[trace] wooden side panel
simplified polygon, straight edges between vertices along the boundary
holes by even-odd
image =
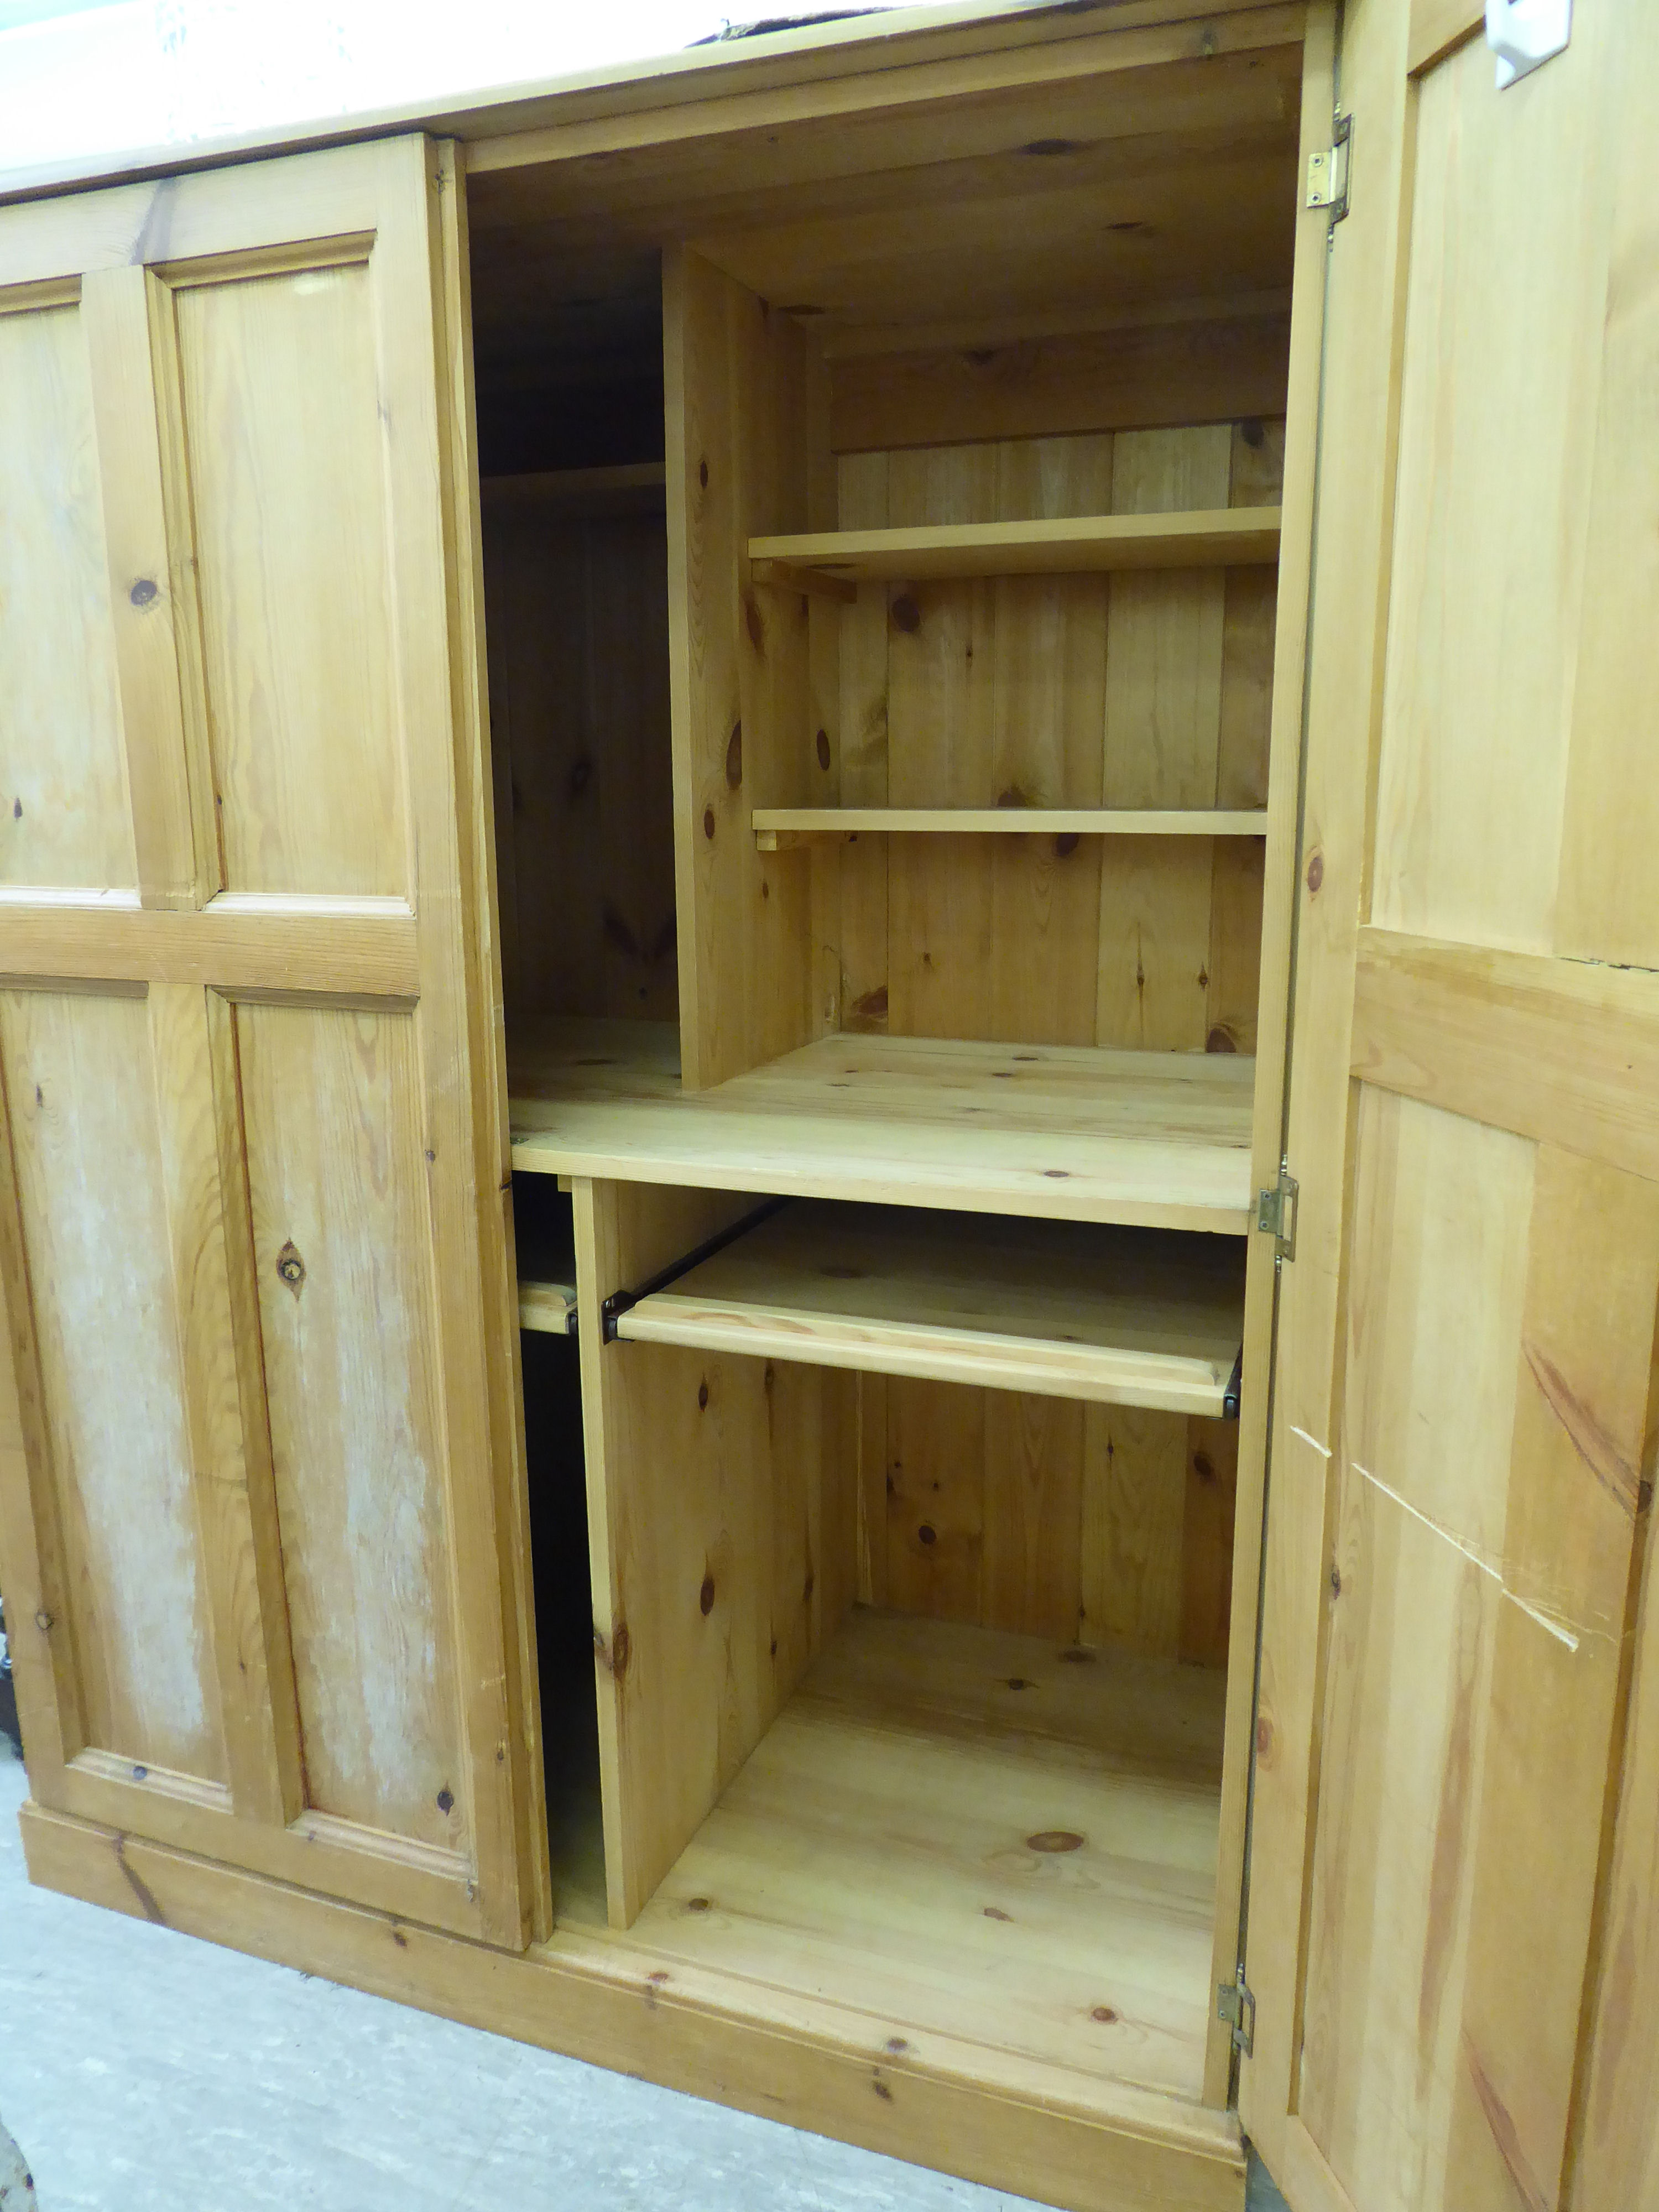
[[[229,1780],[192,1480],[194,1465],[148,1009],[143,999],[11,990],[0,996],[0,1044],[11,1112],[23,1246],[40,1347],[44,1419],[64,1547],[62,1601],[78,1667],[86,1747],[216,1784]]]
[[[180,288],[174,295],[185,457],[194,520],[207,693],[227,888],[241,892],[407,895],[410,874],[402,778],[384,443],[388,398],[380,364],[374,292],[367,264],[351,264]]]
[[[498,776],[497,849],[507,858],[501,880],[508,1018],[552,1013],[675,1019],[678,1011],[665,551],[662,518],[647,514],[584,518],[542,512],[533,501],[507,507],[485,502],[485,572],[492,644],[491,719]]]
[[[0,884],[131,890],[137,881],[128,802],[90,374],[78,303],[11,313],[0,291],[0,660],[7,702],[0,723]]]
[[[414,1021],[404,1015],[249,1005],[236,1012],[259,1307],[308,1798],[313,1809],[440,1847],[461,1849],[470,1821],[460,1746],[436,1384],[438,1375]]]

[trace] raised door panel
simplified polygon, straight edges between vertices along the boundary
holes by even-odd
[[[6,314],[0,294],[0,653],[8,678],[0,718],[0,885],[132,890],[137,880],[126,788],[91,380],[79,301]]]
[[[414,1019],[407,1014],[246,1005],[236,1015],[274,1476],[309,1802],[318,1812],[437,1847],[455,1849],[465,1833],[454,1634],[448,1595],[436,1317],[423,1259],[428,1239]]]
[[[37,1315],[43,1431],[63,1561],[64,1636],[72,1641],[80,1686],[84,1744],[129,1763],[224,1786],[228,1778],[203,1554],[192,1490],[188,1393],[179,1326],[181,1286],[174,1277],[150,1012],[145,998],[15,990],[0,994],[0,1055],[13,1123],[19,1213]]]
[[[1659,325],[1647,276],[1659,179],[1659,69],[1628,12],[1578,10],[1568,51],[1504,91],[1483,40],[1440,40],[1414,71],[1413,10],[1395,0],[1358,0],[1344,17],[1341,84],[1353,114],[1354,202],[1332,240],[1288,1148],[1302,1190],[1295,1258],[1282,1267],[1247,1962],[1257,2023],[1240,2091],[1245,2124],[1297,2211],[1470,2212],[1514,2206],[1611,2208],[1603,2177],[1640,2154],[1589,2085],[1638,2078],[1616,1980],[1643,1965],[1630,1881],[1651,1836],[1651,1784],[1638,1725],[1631,1760],[1631,1656],[1650,1551],[1654,1435],[1659,1428],[1659,991],[1644,873],[1609,865],[1653,807],[1656,771],[1613,732],[1655,679],[1652,519],[1618,488],[1659,467]]]
[[[385,442],[380,433],[375,286],[368,257],[341,264],[172,286],[179,369],[184,456],[191,488],[210,731],[225,888],[232,892],[408,896],[410,868],[402,773]]]
[[[436,1924],[515,1944],[545,1917],[522,1536],[524,1503],[506,1245],[499,996],[487,854],[460,185],[453,151],[412,138],[9,210],[0,216],[0,344],[15,364],[0,477],[38,520],[51,576],[0,602],[0,668],[26,719],[0,721],[11,840],[0,842],[0,1054],[9,1106],[0,1236],[13,1370],[0,1394],[0,1569],[13,1609],[32,1786],[42,1803]]]

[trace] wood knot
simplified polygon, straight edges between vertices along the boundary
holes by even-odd
[[[709,472],[706,459],[701,459],[699,463],[698,477],[700,488],[706,489],[709,480]]]
[[[293,1242],[289,1240],[285,1243],[276,1256],[276,1271],[278,1277],[297,1298],[307,1273],[301,1256]]]
[[[702,822],[705,837],[712,842],[715,835],[716,820],[713,807],[705,807]]]
[[[706,1572],[700,1589],[699,1600],[701,1612],[706,1617],[712,1612],[715,1595],[715,1584],[712,1572]]]
[[[736,790],[740,787],[743,777],[743,743],[742,725],[740,720],[733,724],[725,756],[725,778],[728,787]]]
[[[908,594],[901,594],[892,601],[890,616],[895,627],[906,635],[914,635],[921,626],[921,611],[915,600]]]
[[[1076,1832],[1057,1829],[1036,1832],[1025,1838],[1026,1848],[1039,1855],[1060,1855],[1073,1852],[1082,1848],[1085,1840],[1083,1835]]]
[[[140,578],[131,586],[129,596],[131,604],[136,608],[142,609],[152,605],[158,597],[158,586],[154,580],[147,578]]]
[[[1062,1648],[1057,1656],[1065,1662],[1075,1664],[1092,1663],[1095,1655],[1091,1649],[1079,1644]]]
[[[831,763],[831,750],[827,732],[820,727],[816,735],[816,751],[818,763],[822,769],[828,770]]]
[[[697,1395],[697,1401],[700,1411],[706,1410],[708,1403],[709,1393],[706,1378],[700,1382]]]
[[[1211,1054],[1236,1054],[1237,1050],[1236,1040],[1224,1026],[1218,1025],[1208,1030],[1206,1041],[1206,1052]]]
[[[1103,2004],[1095,2006],[1091,2010],[1091,2018],[1100,2024],[1117,2024],[1119,2014],[1115,2009],[1109,2005]]]
[[[1273,1747],[1274,1733],[1271,1721],[1267,1716],[1258,1717],[1255,1737],[1255,1748],[1258,1758],[1265,1763],[1270,1759]]]
[[[920,1526],[918,1531],[919,1540],[925,1546],[931,1547],[937,1541],[937,1532],[931,1525],[924,1523]]]
[[[447,1815],[453,1811],[455,1802],[453,1794],[446,1784],[437,1793],[435,1801],[438,1809]]]
[[[1322,854],[1316,850],[1309,860],[1306,872],[1307,887],[1310,895],[1317,895],[1322,884],[1324,870]]]
[[[752,595],[745,595],[744,601],[745,626],[750,643],[758,651],[764,651],[764,632],[763,618],[757,601]]]
[[[622,1681],[626,1671],[631,1647],[629,1634],[625,1620],[617,1623],[608,1643],[603,1632],[596,1626],[593,1632],[593,1644],[597,1660],[618,1684]]]
[[[1054,851],[1057,859],[1067,859],[1078,848],[1080,840],[1077,832],[1058,833],[1054,841]]]
[[[983,1917],[1000,1923],[1010,1923],[1012,1917],[1007,1911],[995,1905],[988,1905],[981,1909]]]
[[[711,1900],[706,1896],[696,1895],[687,1900],[685,1909],[689,1913],[700,1914],[708,1912],[711,1908]]]

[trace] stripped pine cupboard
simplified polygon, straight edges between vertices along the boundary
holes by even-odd
[[[1643,868],[1659,801],[1644,732],[1659,593],[1655,59],[1632,12],[1583,0],[1568,50],[1505,92],[1458,0],[1114,5],[947,9],[773,33],[615,80],[517,92],[343,143],[25,195],[0,210],[0,1556],[32,1786],[24,1838],[35,1880],[426,2007],[1085,2212],[1241,2205],[1246,2129],[1298,2212],[1528,2204],[1636,2212],[1659,2191],[1658,1655],[1650,1537],[1659,1398],[1659,958]]]

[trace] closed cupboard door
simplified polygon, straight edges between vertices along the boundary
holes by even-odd
[[[508,1261],[495,957],[478,676],[463,214],[451,149],[410,138],[0,210],[0,1048],[8,1140],[0,1149],[0,1256],[13,1358],[1,1384],[0,1553],[34,1796],[43,1804],[434,1923],[517,1944],[538,1917],[544,1873],[523,1697],[532,1674]]]
[[[1566,52],[1503,90],[1470,7],[1350,0],[1338,97],[1352,118],[1352,204],[1330,246],[1287,1154],[1302,1190],[1295,1255],[1281,1267],[1246,1970],[1257,2006],[1240,2108],[1297,2212],[1482,2212],[1521,2206],[1623,2212],[1659,2202],[1659,1605],[1651,1554],[1659,1267],[1659,767],[1652,702],[1659,694],[1659,53],[1650,10],[1581,3]]]

